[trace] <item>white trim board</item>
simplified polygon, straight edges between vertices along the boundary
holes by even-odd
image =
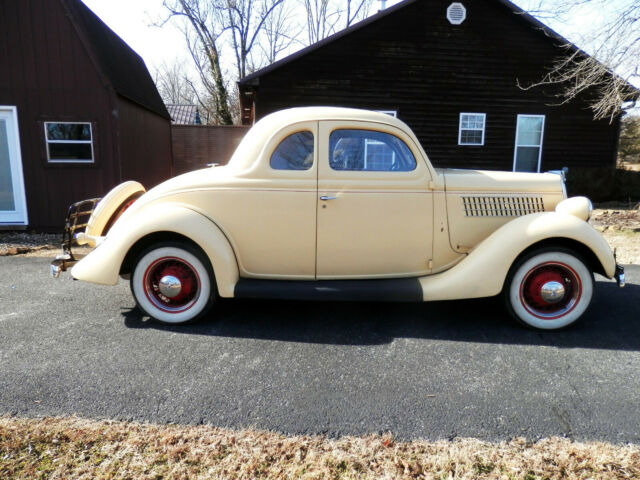
[[[23,169],[18,121],[17,110],[16,106],[6,106],[0,105],[0,118],[5,120],[8,146],[11,181],[14,205],[14,210],[6,210],[0,211],[0,226],[8,225],[23,226],[28,224],[28,216],[23,173]]]

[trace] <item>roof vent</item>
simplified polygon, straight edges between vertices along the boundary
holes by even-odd
[[[447,9],[447,18],[450,23],[454,25],[460,25],[465,21],[466,17],[466,9],[463,4],[458,2],[453,2]]]

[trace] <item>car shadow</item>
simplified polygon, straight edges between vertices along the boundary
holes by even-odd
[[[549,332],[533,331],[518,325],[507,316],[499,297],[472,300],[422,303],[326,302],[276,301],[220,299],[210,316],[194,324],[180,325],[166,325],[144,317],[137,308],[123,311],[125,325],[129,328],[148,328],[184,334],[260,339],[292,342],[347,345],[373,345],[389,343],[397,338],[418,338],[451,341],[554,346],[562,348],[586,348],[640,351],[640,285],[630,284],[620,290],[615,283],[599,281],[590,309],[579,323],[565,330]]]

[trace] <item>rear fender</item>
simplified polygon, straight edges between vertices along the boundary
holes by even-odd
[[[173,203],[162,203],[141,208],[133,214],[122,218],[113,227],[99,246],[75,265],[71,271],[72,276],[76,279],[98,284],[115,285],[118,280],[121,266],[129,250],[141,239],[153,233],[162,232],[174,233],[187,237],[198,245],[208,257],[213,267],[219,294],[223,297],[232,297],[239,275],[235,254],[227,238],[217,225],[207,217],[183,204]]]
[[[487,297],[496,295],[501,292],[507,275],[511,267],[520,254],[530,247],[545,240],[562,239],[575,240],[591,250],[602,266],[602,271],[609,278],[613,278],[615,271],[615,260],[609,246],[600,233],[586,222],[572,215],[550,212],[522,216],[507,223],[493,233],[472,250],[467,257],[449,270],[432,276],[420,277],[424,301]]]

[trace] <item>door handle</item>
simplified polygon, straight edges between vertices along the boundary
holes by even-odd
[[[333,200],[337,199],[339,197],[329,196],[320,196],[320,200],[324,201]]]

